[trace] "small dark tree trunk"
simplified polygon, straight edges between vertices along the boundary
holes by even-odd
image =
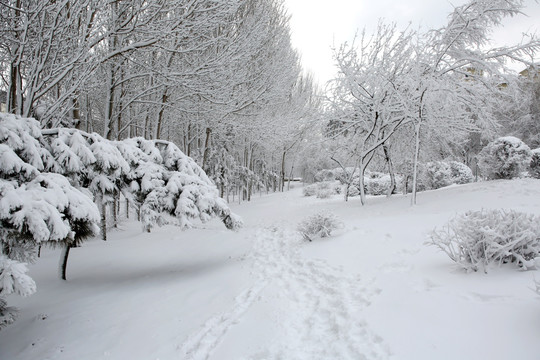
[[[65,245],[62,251],[60,261],[60,265],[59,269],[60,271],[60,276],[62,280],[67,280],[66,274],[67,272],[67,264],[70,251],[71,247],[73,246],[69,244],[70,245]]]
[[[126,219],[129,219],[129,201],[126,197],[125,201],[126,209]]]
[[[280,178],[279,191],[282,192],[284,191],[285,173],[285,165],[286,155],[286,151],[284,151],[282,155],[281,168]]]
[[[114,228],[118,228],[118,217],[119,201],[117,197],[117,193],[115,193],[114,199],[112,204],[113,220],[113,226]]]
[[[107,234],[106,215],[106,205],[107,204],[103,203],[101,205],[101,231],[102,239],[103,241],[107,241]]]
[[[205,145],[203,156],[202,168],[205,170],[208,159],[210,150],[210,146],[211,132],[212,132],[210,128],[206,128],[206,134]]]

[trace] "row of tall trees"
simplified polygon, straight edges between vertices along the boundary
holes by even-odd
[[[311,116],[318,105],[315,86],[311,77],[302,73],[297,52],[291,46],[287,14],[282,0],[114,0],[63,0],[59,1],[9,0],[0,3],[0,61],[1,87],[7,92],[7,111],[25,117],[32,116],[40,120],[42,127],[75,126],[90,133],[95,131],[108,140],[139,136],[149,139],[165,139],[176,143],[182,151],[196,160],[223,189],[223,195],[235,188],[248,198],[255,186],[282,187],[285,174],[283,162],[291,148],[298,143],[297,123]]]
[[[339,163],[348,160],[349,167],[356,163],[361,183],[366,169],[377,155],[383,159],[390,172],[394,172],[392,158],[398,158],[401,165],[411,164],[413,177],[413,204],[416,200],[416,173],[422,149],[429,148],[440,154],[430,153],[431,157],[455,156],[462,160],[464,148],[496,133],[502,109],[515,107],[516,93],[518,76],[510,76],[506,60],[518,60],[530,67],[540,46],[539,40],[533,37],[515,46],[491,48],[489,38],[492,28],[500,24],[503,17],[520,15],[523,2],[519,0],[482,1],[473,0],[456,8],[449,16],[447,26],[424,33],[410,29],[399,30],[393,25],[380,24],[374,35],[363,33],[351,44],[346,43],[335,49],[334,56],[339,72],[338,77],[330,83],[327,105],[327,121],[325,135],[339,144],[334,150],[333,158]],[[366,202],[362,183],[360,187],[362,202]]]

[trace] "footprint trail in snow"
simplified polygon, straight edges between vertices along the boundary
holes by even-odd
[[[238,295],[232,309],[209,319],[200,331],[190,336],[180,349],[188,360],[210,359],[213,352],[222,341],[231,327],[238,322],[260,296],[261,292],[272,285],[272,293],[279,298],[279,303],[286,305],[276,310],[283,330],[270,346],[244,359],[384,359],[388,357],[388,353],[381,339],[372,333],[366,323],[362,320],[361,311],[369,305],[369,299],[379,291],[371,284],[365,284],[361,279],[348,276],[341,270],[321,260],[309,260],[302,258],[298,248],[302,242],[300,235],[273,227],[259,231],[255,238],[252,252],[253,266],[252,272],[258,277],[255,284]]]

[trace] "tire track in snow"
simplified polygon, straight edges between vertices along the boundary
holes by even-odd
[[[285,334],[272,349],[266,349],[247,358],[250,359],[368,359],[383,359],[389,356],[380,338],[371,333],[368,326],[361,319],[360,311],[369,305],[369,299],[378,291],[374,286],[362,284],[361,279],[346,276],[341,269],[335,268],[320,260],[307,260],[302,258],[299,252],[299,247],[302,242],[301,237],[295,233],[283,231],[275,226],[258,232],[254,240],[252,252],[250,256],[253,260],[253,273],[259,275],[255,285],[241,293],[236,299],[232,309],[208,320],[200,331],[192,335],[182,346],[182,351],[189,360],[209,359],[212,353],[226,335],[231,326],[238,322],[251,305],[258,299],[260,293],[270,284],[276,284],[277,295],[286,301],[287,307],[277,310],[283,318],[282,324]]]

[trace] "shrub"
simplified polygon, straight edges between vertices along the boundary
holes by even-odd
[[[436,228],[431,234],[431,240],[428,244],[435,245],[443,251],[454,261],[468,271],[482,268],[487,272],[488,265],[495,263],[499,265],[503,263],[514,263],[523,268],[535,267],[535,258],[540,255],[540,217],[525,213],[508,210],[482,210],[478,211],[471,211],[457,216],[449,221],[443,229],[437,231]]]
[[[351,185],[348,189],[348,197],[353,197],[358,196],[360,195],[360,191],[357,186]]]
[[[317,184],[310,184],[312,185],[308,185],[303,188],[303,195],[307,197],[315,195],[317,190]]]
[[[437,161],[433,162],[429,162],[424,164],[420,164],[418,180],[418,191],[436,189],[455,184],[464,184],[472,182],[474,178],[472,171],[467,165],[456,161]]]
[[[305,219],[298,225],[297,229],[304,238],[305,239],[310,241],[317,237],[323,238],[324,237],[329,237],[333,231],[341,227],[342,225],[340,221],[332,214],[325,212],[320,212]]]
[[[336,179],[336,177],[333,170],[325,169],[319,171],[315,174],[314,178],[316,182],[321,182],[332,181]]]
[[[303,195],[307,197],[315,195],[317,198],[327,198],[331,196],[336,194],[340,194],[342,191],[341,185],[335,181],[331,182],[326,180],[325,182],[321,182],[309,185],[303,188]]]
[[[318,189],[316,193],[316,197],[320,199],[325,199],[330,197],[335,194],[333,190],[329,188],[325,188],[321,189]]]
[[[441,161],[437,161],[435,162],[429,162],[425,164],[421,173],[422,178],[421,180],[426,190],[432,189],[436,189],[444,187],[452,184],[452,173],[450,165],[448,163]]]
[[[455,184],[465,184],[470,183],[474,181],[474,177],[471,169],[466,165],[462,163],[455,161],[449,161],[450,170],[451,182]]]
[[[529,175],[534,178],[540,179],[540,148],[539,148],[532,151],[532,155],[531,160],[529,166]]]
[[[519,139],[511,136],[499,138],[490,143],[482,150],[478,156],[479,161],[478,164],[483,174],[489,179],[511,179],[520,176],[521,172],[527,169],[531,159],[532,154],[530,148]]]
[[[390,176],[382,173],[376,172],[370,172],[365,175],[364,181],[366,188],[366,193],[372,195],[379,195],[386,194],[390,186]]]

